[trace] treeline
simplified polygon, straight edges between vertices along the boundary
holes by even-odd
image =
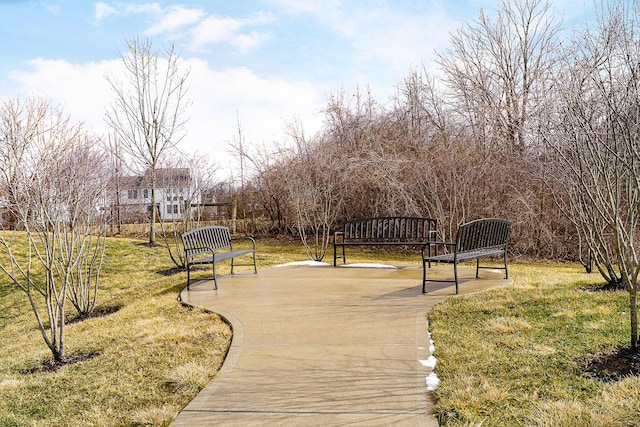
[[[247,215],[268,216],[269,224],[255,231],[298,233],[312,250],[312,257],[322,258],[331,234],[348,218],[396,215],[411,215],[438,218],[443,239],[453,238],[457,224],[482,217],[501,217],[512,221],[511,254],[571,261],[585,258],[588,251],[576,230],[575,219],[560,200],[570,192],[558,177],[556,155],[559,129],[572,112],[559,108],[568,95],[576,92],[580,72],[597,66],[597,55],[588,58],[579,52],[601,51],[598,43],[610,29],[609,20],[622,15],[635,19],[638,11],[636,1],[603,4],[597,12],[597,23],[568,37],[549,1],[529,0],[518,2],[504,1],[495,13],[480,12],[479,17],[452,34],[449,47],[438,55],[438,70],[431,72],[425,68],[412,70],[397,86],[396,97],[383,105],[362,87],[352,93],[341,91],[331,96],[323,112],[323,130],[307,137],[301,124],[290,126],[291,143],[271,152],[248,148],[240,140],[235,147],[243,162],[243,179],[240,191]],[[593,121],[606,120],[607,110],[593,106]],[[619,60],[637,66],[640,60],[637,54]],[[615,51],[602,50],[602,55],[616,55]],[[634,72],[620,69],[621,74]]]

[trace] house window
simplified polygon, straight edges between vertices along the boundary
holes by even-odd
[[[148,199],[149,198],[148,189],[144,189],[143,192],[143,197],[144,199]]]
[[[167,205],[167,214],[171,214],[172,212],[172,207],[171,205]]]
[[[174,214],[178,214],[178,205],[173,205],[173,212]]]
[[[128,191],[128,199],[136,199],[138,198],[138,194],[137,189],[131,189],[129,190]]]

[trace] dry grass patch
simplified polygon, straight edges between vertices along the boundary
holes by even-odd
[[[609,384],[590,377],[583,372],[590,361],[596,357],[628,344],[628,295],[624,292],[584,292],[602,279],[596,274],[587,275],[580,266],[544,263],[531,265],[517,264],[510,266],[510,275],[515,279],[512,286],[449,299],[436,307],[429,316],[430,330],[437,349],[438,363],[436,370],[441,381],[439,388],[433,394],[436,399],[435,411],[442,425],[451,426],[481,425],[486,426],[635,426],[640,416],[640,379],[635,377]]]
[[[205,364],[192,361],[183,365],[179,366],[169,374],[167,381],[173,390],[180,392],[180,391],[184,391],[192,393],[197,393],[203,389],[208,382],[207,380],[209,369]]]
[[[231,339],[231,328],[215,314],[182,306],[176,299],[184,284],[184,274],[166,277],[154,273],[171,263],[163,247],[149,248],[129,239],[109,239],[99,298],[100,307],[122,307],[113,313],[67,324],[67,355],[73,357],[91,355],[79,363],[64,365],[54,372],[36,369],[51,358],[34,325],[34,319],[24,295],[0,280],[0,308],[12,314],[11,321],[0,323],[0,412],[0,426],[54,426],[168,425],[175,416],[216,373],[222,364]]]
[[[483,329],[486,332],[492,334],[514,334],[525,333],[531,329],[531,325],[525,321],[517,318],[500,316],[495,318],[488,319],[485,323]]]

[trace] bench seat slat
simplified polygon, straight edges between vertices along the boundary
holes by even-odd
[[[478,258],[504,256],[504,249],[478,249],[457,254],[453,253],[443,254],[434,256],[426,257],[427,261],[436,262],[440,262],[451,263],[455,261],[460,262],[478,259]]]
[[[407,246],[422,246],[431,243],[425,240],[407,241],[393,241],[375,240],[370,241],[352,241],[348,243],[345,243],[345,246],[371,246],[384,245]]]
[[[237,257],[253,253],[253,250],[232,250],[234,251],[220,252],[221,253],[215,252],[215,258],[216,262],[225,261]],[[199,264],[209,264],[213,262],[213,256],[209,256],[207,257],[195,259],[190,262],[192,265]]]

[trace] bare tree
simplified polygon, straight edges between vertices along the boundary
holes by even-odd
[[[17,100],[4,102],[1,109],[3,133],[13,137],[0,140],[0,149],[3,164],[0,183],[5,197],[4,203],[25,233],[6,231],[0,236],[0,268],[28,298],[40,331],[56,362],[65,362],[65,303],[69,298],[79,312],[87,312],[94,308],[104,243],[104,229],[98,204],[104,199],[105,175],[100,166],[103,157],[94,150],[96,139],[88,135],[80,126],[71,124],[68,117],[42,100],[30,100],[23,109]],[[8,123],[12,123],[13,131],[3,128]]]
[[[444,71],[447,84],[455,101],[455,111],[462,113],[472,132],[472,138],[484,147],[492,145],[503,145],[517,152],[524,152],[527,145],[529,119],[538,113],[534,108],[544,106],[547,80],[551,77],[555,66],[555,46],[559,25],[551,13],[551,3],[547,0],[525,0],[516,2],[503,0],[493,20],[483,9],[476,21],[465,25],[451,36],[451,47],[439,56],[439,63]]]
[[[407,140],[409,146],[417,151],[423,151],[426,141],[447,145],[455,135],[456,128],[452,119],[454,115],[450,105],[445,100],[445,96],[437,87],[437,80],[429,74],[424,67],[419,70],[415,69],[410,71],[408,76],[398,85],[398,93],[395,99],[395,106],[392,114],[397,126],[403,131],[402,137]]]
[[[21,173],[20,167],[22,162],[27,155],[28,142],[34,140],[42,130],[42,124],[49,110],[49,104],[45,99],[32,98],[23,103],[19,98],[13,99],[9,98],[0,102],[0,143],[2,144],[0,152],[0,161],[3,179],[3,196],[10,200],[17,201],[24,197],[19,186]],[[4,228],[14,228],[18,225],[19,219],[14,209],[5,209],[2,220]]]
[[[109,219],[111,232],[121,234],[122,230],[123,214],[121,195],[124,170],[127,168],[122,150],[122,144],[119,138],[116,134],[109,134],[104,144],[104,149],[107,154],[107,160],[109,164],[109,169],[108,174],[111,178],[109,184],[110,191],[114,196],[109,202]]]
[[[103,208],[110,174],[107,168],[106,154],[99,146],[99,139],[82,131],[57,164],[59,169],[52,180],[65,196],[65,207],[69,220],[64,238],[65,249],[62,253],[66,260],[67,265],[73,266],[68,293],[70,301],[81,317],[87,316],[94,312],[97,302],[100,275],[105,249],[108,212]]]
[[[155,244],[156,213],[156,171],[163,155],[176,146],[185,135],[185,113],[189,103],[186,97],[189,70],[185,70],[174,47],[164,48],[159,52],[154,49],[150,40],[134,39],[126,41],[126,51],[120,54],[125,70],[125,80],[121,81],[116,76],[106,76],[116,98],[107,111],[106,117],[107,121],[121,140],[125,151],[143,170],[149,170],[151,174],[151,190],[150,199],[152,208],[150,218],[149,244]]]
[[[295,217],[296,228],[310,259],[320,261],[325,257],[337,216],[343,207],[345,195],[345,159],[338,150],[328,148],[327,144],[319,137],[310,139],[306,138],[302,129],[292,129],[295,142],[295,150],[292,157],[287,165],[287,172],[285,178],[285,184]]]
[[[234,139],[230,145],[230,152],[235,156],[239,163],[240,173],[240,186],[238,190],[240,194],[240,204],[253,204],[257,208],[266,212],[270,220],[269,229],[283,232],[286,228],[285,224],[286,210],[286,191],[283,184],[283,178],[286,174],[286,161],[288,149],[283,147],[257,147],[246,143],[243,136],[240,125],[238,125],[238,139]],[[291,128],[295,129],[296,125],[291,123]],[[250,213],[253,215],[253,208]]]
[[[557,108],[551,112],[548,122],[554,124],[545,135],[550,148],[549,167],[554,188],[564,190],[556,192],[559,204],[573,222],[595,259],[596,266],[607,282],[622,284],[629,293],[631,336],[631,347],[638,348],[637,302],[639,263],[637,248],[638,240],[636,233],[640,220],[640,153],[637,148],[640,137],[640,26],[640,2],[630,1],[605,3],[598,11],[597,27],[580,34],[567,54],[567,63],[558,86]]]

